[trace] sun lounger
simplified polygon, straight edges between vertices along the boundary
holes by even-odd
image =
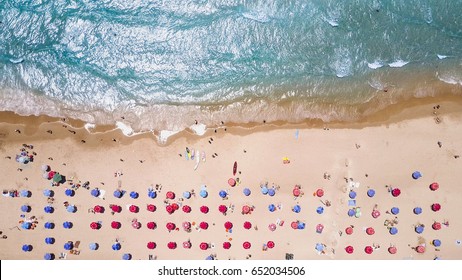
[[[74,248],[78,249],[80,244],[80,241],[76,241],[74,244]]]
[[[60,259],[66,259],[67,255],[67,253],[63,252],[61,252],[59,258]]]

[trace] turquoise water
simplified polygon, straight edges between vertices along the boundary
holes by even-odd
[[[352,120],[408,97],[438,95],[441,85],[458,95],[462,86],[462,1],[372,1],[368,0],[330,1],[277,0],[271,1],[203,1],[49,0],[24,1],[2,0],[0,6],[0,110],[10,110],[24,115],[39,114],[74,117],[93,123],[113,123],[123,117],[134,129],[178,130],[190,125],[196,120],[211,125],[224,121],[244,122],[281,120],[298,121],[308,118],[319,118],[325,120]],[[371,103],[369,110],[359,112],[358,106]]]

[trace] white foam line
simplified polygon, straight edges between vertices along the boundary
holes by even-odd
[[[87,132],[91,133],[90,129],[91,130],[93,129],[97,126],[95,124],[91,123],[86,123],[84,126],[84,127],[87,131]]]
[[[194,133],[200,136],[204,135],[206,131],[206,127],[207,128],[205,124],[198,123],[200,124],[197,124],[190,126],[190,129],[194,131]]]

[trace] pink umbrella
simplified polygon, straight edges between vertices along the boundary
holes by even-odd
[[[396,254],[397,252],[397,248],[393,246],[391,246],[388,248],[388,252],[391,254]]]
[[[439,211],[441,209],[441,205],[438,203],[434,203],[433,205],[432,203],[431,209],[436,212],[437,211]]]
[[[244,205],[242,208],[242,214],[246,214],[250,213],[251,209],[248,205]]]
[[[322,232],[324,228],[325,227],[321,224],[318,224],[316,227],[316,232],[318,233],[322,233]]]
[[[171,205],[175,211],[179,209],[179,205],[176,203],[172,203]]]
[[[200,209],[201,212],[205,214],[207,214],[209,212],[209,208],[206,206],[201,206]]]
[[[243,243],[243,248],[246,249],[250,249],[251,247],[251,243],[247,241]]]
[[[373,250],[374,249],[370,246],[366,246],[365,248],[365,252],[368,254],[372,254]]]
[[[116,205],[111,205],[111,209],[113,212],[120,213],[122,209],[120,206]]]
[[[183,244],[183,248],[190,249],[191,247],[191,242],[189,241],[184,241]]]
[[[224,205],[220,205],[218,208],[219,212],[225,214],[227,211],[228,210],[227,206]]]
[[[169,199],[174,199],[175,197],[175,193],[171,191],[168,191],[166,194],[166,198]]]
[[[129,210],[129,211],[133,213],[137,213],[139,210],[139,208],[135,205],[130,205]]]
[[[184,230],[189,230],[191,227],[191,223],[186,221],[182,224]]]
[[[209,246],[206,242],[204,242],[200,243],[200,246],[199,246],[201,250],[206,250],[210,247]]]
[[[347,227],[345,230],[345,231],[347,235],[351,235],[353,232],[353,228],[351,227]]]
[[[132,221],[132,227],[136,229],[139,229],[141,227],[141,223],[139,222],[135,219]]]
[[[432,224],[432,228],[435,230],[440,230],[441,228],[441,223],[437,222],[435,222]]]
[[[296,197],[300,196],[300,192],[301,194],[300,189],[298,186],[295,186],[293,190],[293,195]]]
[[[226,249],[230,249],[231,247],[231,243],[229,242],[224,242],[223,244],[223,248]]]
[[[176,249],[177,247],[177,243],[175,242],[169,242],[167,245],[169,249]]]
[[[97,213],[101,213],[105,210],[104,209],[102,206],[98,205],[95,205],[97,206],[94,206],[93,210]]]
[[[147,248],[150,249],[155,249],[156,247],[156,243],[154,242],[148,242],[147,244]]]
[[[231,178],[228,180],[228,184],[232,187],[233,187],[237,184],[236,183],[235,179]]]
[[[244,222],[243,226],[245,229],[249,229],[253,226],[252,225],[250,222],[246,221],[247,222]]]
[[[229,221],[225,222],[224,225],[225,229],[229,229],[228,230],[232,228],[233,226],[233,224]]]
[[[116,221],[112,221],[111,223],[111,227],[114,229],[119,229],[121,227],[121,223]]]
[[[147,228],[150,229],[155,229],[157,226],[155,222],[148,222],[147,224]]]
[[[391,192],[392,196],[396,197],[400,195],[401,193],[400,189],[396,188],[394,190],[393,188]]]
[[[268,241],[267,243],[267,247],[271,249],[272,248],[274,248],[275,244],[273,241]]]
[[[294,229],[298,229],[298,223],[299,222],[295,221],[291,223],[291,227]]]
[[[152,204],[148,204],[147,206],[147,210],[150,212],[155,212],[156,210],[156,206]]]
[[[351,254],[355,251],[354,250],[353,246],[350,245],[350,246],[345,247],[345,251],[349,254]]]
[[[324,194],[324,193],[323,189],[317,189],[316,194],[318,197],[322,197]]]
[[[369,226],[366,230],[366,233],[369,235],[373,235],[375,232],[374,228],[370,227]]]
[[[416,251],[419,253],[424,253],[425,251],[425,247],[420,245],[416,247]]]
[[[96,229],[94,230],[99,229],[99,224],[95,222],[92,222],[90,225],[91,229]]]
[[[380,212],[377,210],[373,210],[372,213],[372,217],[374,218],[378,218],[380,216]]]
[[[170,222],[169,221],[166,225],[167,229],[170,231],[175,230],[176,226],[174,223]]]
[[[272,223],[268,226],[268,227],[270,231],[275,231],[276,229],[276,224]]]
[[[190,213],[191,211],[191,207],[187,205],[184,205],[182,208],[182,210],[186,213]]]
[[[172,214],[174,211],[174,207],[173,209],[172,204],[171,206],[170,204],[166,206],[166,209],[167,213]]]
[[[439,188],[439,184],[435,182],[430,185],[430,189],[433,191],[435,191]]]
[[[207,230],[209,226],[207,222],[201,222],[199,225],[201,229],[206,230]]]

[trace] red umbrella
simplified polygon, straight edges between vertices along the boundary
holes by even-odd
[[[121,223],[116,221],[112,221],[111,223],[111,227],[114,229],[119,229],[121,227]]]
[[[231,178],[228,180],[228,184],[232,187],[233,187],[237,184],[236,183],[235,179]]]
[[[416,247],[416,251],[419,253],[424,253],[425,251],[425,247],[420,245]]]
[[[300,196],[300,189],[297,185],[293,190],[293,195],[297,197]]]
[[[434,203],[433,205],[432,203],[431,209],[436,212],[437,211],[439,211],[441,209],[441,205],[438,203]]]
[[[391,192],[392,196],[396,197],[400,195],[401,193],[400,189],[396,188],[394,190],[393,188]]]
[[[173,203],[172,206],[175,211],[179,209],[179,205],[177,203]]]
[[[250,249],[251,247],[251,243],[247,241],[243,243],[243,248],[246,249]]]
[[[182,208],[182,210],[186,213],[190,213],[191,211],[191,207],[187,205],[184,205]]]
[[[201,229],[205,230],[208,229],[209,226],[207,222],[201,222],[199,225]]]
[[[246,214],[250,213],[251,209],[248,205],[244,205],[242,208],[242,213],[245,214]]]
[[[351,235],[353,232],[353,228],[351,227],[347,227],[345,230],[345,231],[347,235]]]
[[[435,191],[439,188],[439,184],[435,182],[430,185],[430,189],[433,191]]]
[[[397,248],[393,246],[391,246],[388,248],[388,252],[391,254],[396,254],[397,252]]]
[[[174,199],[175,197],[175,193],[171,191],[168,191],[166,194],[166,198],[169,199]]]
[[[298,229],[298,222],[295,221],[291,223],[291,227],[294,229]]]
[[[276,229],[276,224],[272,223],[268,226],[268,227],[270,231],[275,231]]]
[[[147,228],[150,229],[155,229],[157,225],[156,224],[155,222],[148,222],[147,224]]]
[[[114,212],[120,213],[122,209],[120,206],[116,205],[111,205],[111,210]]]
[[[345,246],[345,250],[348,254],[352,254],[354,251],[354,250],[353,246],[347,246],[346,248]]]
[[[133,213],[137,213],[139,210],[139,208],[135,205],[130,205],[129,210],[129,211]]]
[[[150,249],[155,249],[156,247],[156,243],[154,242],[148,242],[147,244],[147,248]]]
[[[380,212],[377,210],[373,210],[372,213],[372,217],[374,218],[378,218],[380,216]]]
[[[151,212],[155,212],[156,210],[156,206],[152,204],[148,204],[147,206],[147,210]]]
[[[435,222],[432,224],[432,228],[435,230],[440,230],[441,228],[441,223],[437,222]]]
[[[230,249],[231,247],[231,243],[229,242],[224,242],[223,244],[223,248],[226,249]]]
[[[169,221],[166,225],[167,229],[170,231],[175,230],[176,226],[174,223],[170,222]]]
[[[366,230],[366,233],[369,235],[373,235],[375,232],[374,228],[370,227],[369,226]]]
[[[268,241],[267,243],[267,247],[271,249],[272,248],[274,248],[275,244],[273,241]]]
[[[230,229],[234,226],[233,225],[230,221],[228,221],[224,223],[224,227],[229,230]]]
[[[104,209],[102,206],[98,205],[95,205],[93,210],[97,213],[102,213]]]
[[[247,222],[244,222],[243,226],[245,229],[249,229],[253,226],[252,225],[250,222],[246,221]]]
[[[190,241],[187,241],[183,242],[183,248],[189,249],[190,247],[191,249],[191,242]]]
[[[207,214],[209,212],[209,208],[206,206],[201,206],[200,209],[201,212],[205,214]]]
[[[225,213],[226,213],[228,208],[226,208],[228,207],[224,205],[220,205],[218,208],[219,212],[224,214]]]
[[[201,250],[206,250],[210,247],[209,246],[206,242],[204,242],[200,243],[200,246],[199,246]]]
[[[95,222],[92,222],[90,225],[91,229],[99,229],[99,224]]]
[[[323,189],[317,189],[316,194],[318,197],[322,197],[324,194],[324,193]]]
[[[373,250],[374,249],[370,246],[366,246],[365,248],[365,252],[368,254],[372,254]]]
[[[170,214],[172,214],[174,212],[174,208],[170,205],[167,205],[166,207],[166,211]]]
[[[175,242],[169,242],[167,245],[169,249],[176,249],[177,247],[177,243]]]

